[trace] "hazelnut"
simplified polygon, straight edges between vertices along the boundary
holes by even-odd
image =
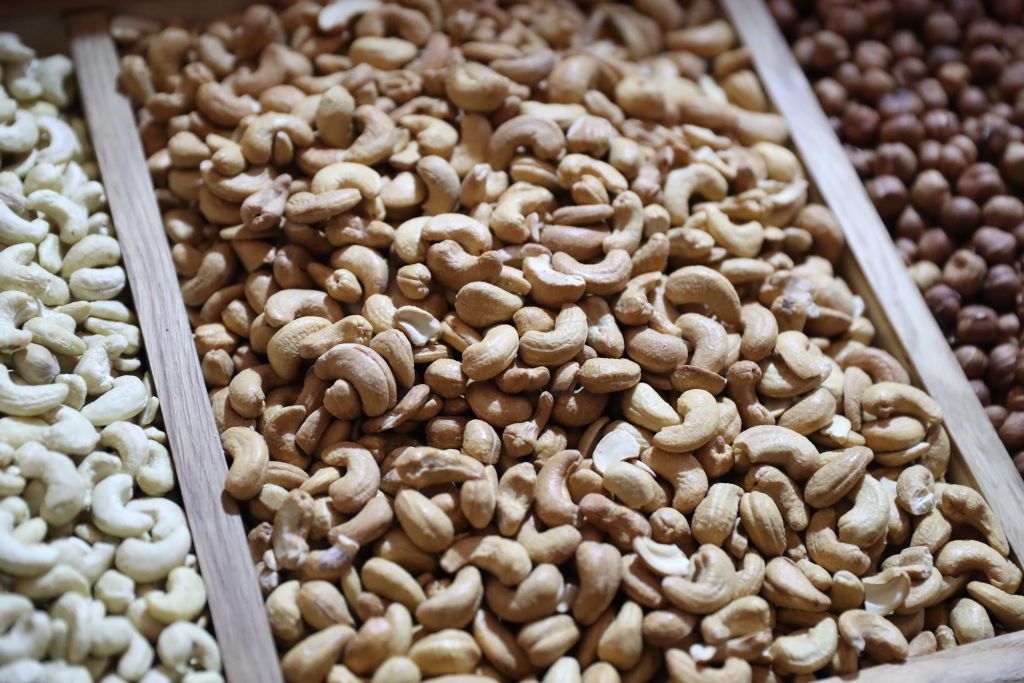
[[[985,17],[985,10],[981,0],[952,0],[949,4],[949,10],[959,26],[968,26],[971,22]]]
[[[959,48],[951,45],[938,45],[930,48],[926,51],[925,61],[927,66],[931,72],[936,73],[944,65],[951,63],[963,63],[963,53]],[[965,68],[964,85],[969,81],[969,72],[964,64]]]
[[[1012,135],[1010,123],[1003,117],[997,114],[993,109],[977,118],[969,127],[965,120],[964,132],[977,142],[979,148],[983,154],[992,157],[1000,157],[1011,140]]]
[[[982,162],[970,165],[960,176],[957,181],[956,188],[957,193],[974,201],[979,204],[983,203],[990,198],[1005,192],[1005,185],[1002,180],[997,169],[989,163]]]
[[[1001,343],[992,348],[989,354],[989,360],[985,375],[986,383],[994,390],[998,392],[1007,390],[1014,383],[1019,349],[1015,343]]]
[[[985,44],[975,48],[968,54],[968,63],[974,80],[978,82],[988,82],[996,79],[1006,64],[1006,58],[1003,54],[995,45]]]
[[[1014,196],[1001,194],[988,198],[983,207],[983,218],[986,225],[994,226],[1003,230],[1011,230],[1017,225],[1024,221],[1024,202]]]
[[[972,304],[962,308],[957,316],[956,329],[956,338],[959,343],[984,344],[992,343],[998,336],[998,317],[994,310],[987,306]]]
[[[899,143],[884,143],[877,148],[872,167],[872,171],[876,176],[887,175],[895,176],[905,183],[912,179],[917,170],[917,159],[911,148],[905,144]]]
[[[937,214],[950,196],[950,186],[943,174],[933,169],[928,169],[919,174],[914,181],[911,191],[913,205],[920,210],[932,214]]]
[[[824,24],[827,30],[851,40],[858,40],[864,36],[868,27],[866,18],[863,13],[855,7],[834,7],[824,14]]]
[[[1009,64],[1003,69],[999,75],[998,86],[1002,96],[1008,100],[1013,99],[1024,86],[1024,62],[1016,61]]]
[[[859,68],[853,62],[843,62],[835,71],[833,75],[843,86],[849,92],[855,92],[860,89],[861,75]]]
[[[988,262],[992,264],[1008,264],[1012,262],[1016,253],[1017,241],[1013,234],[990,226],[983,226],[976,231],[972,237],[971,242],[978,254]]]
[[[969,198],[961,196],[953,196],[943,202],[939,216],[941,226],[954,235],[965,235],[979,225],[981,212],[977,204]]]
[[[971,22],[967,29],[965,37],[965,43],[969,46],[974,47],[989,44],[995,46],[1001,46],[1003,39],[1003,33],[1001,28],[998,23],[988,18],[976,20]]]
[[[960,146],[951,143],[947,143],[941,147],[936,167],[948,178],[956,178],[966,169],[970,162],[966,154]]]
[[[850,103],[843,114],[842,119],[842,130],[844,139],[856,145],[865,146],[873,143],[879,124],[879,115],[875,110],[865,105],[857,103]]]
[[[955,291],[946,285],[941,283],[933,286],[925,293],[925,301],[939,325],[945,329],[953,327],[960,311],[960,297]]]
[[[980,290],[987,272],[985,260],[977,254],[961,248],[955,252],[946,263],[943,269],[943,282],[965,298],[971,298]]]
[[[1024,143],[1018,142],[1011,142],[1006,149],[1001,164],[1001,168],[1006,177],[1012,182],[1020,186],[1024,185]]]
[[[919,240],[925,229],[925,223],[916,209],[912,206],[907,206],[900,215],[896,223],[896,235],[913,240]]]
[[[925,133],[928,138],[944,142],[948,140],[954,135],[960,132],[960,122],[956,114],[948,110],[942,109],[932,109],[925,114],[923,118],[923,122]]]
[[[970,72],[968,67],[963,63],[956,61],[949,61],[939,67],[936,72],[936,76],[947,94],[950,96],[956,96],[965,88],[969,85],[970,77]]]
[[[980,379],[985,373],[987,367],[988,359],[986,354],[979,347],[971,345],[965,345],[956,349],[954,353],[965,375],[970,379]]]
[[[1007,409],[1012,412],[1017,412],[1024,411],[1024,386],[1017,385],[1012,387],[1011,387],[1007,393],[1004,404]]]
[[[929,71],[928,65],[921,59],[917,57],[903,57],[894,64],[891,69],[892,75],[896,78],[897,82],[903,85],[909,85],[914,83],[928,75]]]
[[[883,122],[879,130],[879,137],[884,142],[902,142],[913,147],[918,146],[925,137],[925,131],[922,122],[915,116],[911,114],[900,114]]]
[[[1009,413],[1004,406],[996,405],[991,405],[989,406],[985,406],[985,412],[994,428],[998,430],[1005,421]],[[1021,465],[1024,465],[1024,461],[1022,461]]]
[[[991,404],[991,393],[987,385],[982,381],[977,379],[973,379],[968,381],[976,397],[983,406],[987,406]]]
[[[883,219],[889,219],[895,217],[906,207],[908,200],[908,194],[905,184],[898,178],[891,175],[883,175],[871,179],[866,184],[867,191],[876,208]]]
[[[896,87],[896,83],[892,76],[886,71],[880,68],[872,67],[864,70],[859,93],[862,99],[870,103],[876,103],[885,95],[891,91]]]
[[[992,14],[1003,23],[1018,23],[1021,19],[1023,3],[1019,0],[994,0],[992,3]]]
[[[978,152],[976,144],[967,136],[963,134],[957,134],[950,138],[947,144],[951,145],[961,150],[966,158],[968,164],[973,163],[977,160]]]
[[[883,43],[872,40],[865,40],[858,43],[854,48],[853,61],[862,69],[876,68],[884,70],[888,67],[892,60],[892,52],[888,46]]]
[[[1020,384],[1024,383],[1024,354],[1018,354],[1017,362],[1013,370],[1013,376],[1014,382]],[[1015,342],[1010,342],[1009,346],[1015,346]]]
[[[889,46],[893,54],[896,58],[907,56],[921,57],[924,53],[924,49],[917,37],[913,32],[906,30],[901,30],[892,34],[889,39]]]
[[[949,98],[941,83],[936,78],[925,78],[915,84],[915,90],[927,109],[944,109],[948,107],[949,103]]]
[[[988,99],[984,91],[977,87],[972,86],[968,86],[958,93],[957,100],[957,107],[962,116],[977,116],[983,113],[987,110],[989,103]]]
[[[994,265],[990,268],[983,281],[982,290],[984,302],[996,309],[1003,310],[1011,309],[1016,302],[1017,295],[1021,290],[1021,277],[1011,265],[1003,263]]]
[[[959,41],[961,33],[959,25],[954,17],[946,12],[939,11],[931,13],[924,19],[923,36],[926,43],[930,45],[945,44],[953,44]]]
[[[1015,313],[1005,313],[1000,315],[997,322],[998,328],[998,339],[1001,341],[1011,341],[1015,340],[1019,337],[1021,326],[1020,320]]]
[[[918,242],[918,251],[919,257],[939,264],[943,264],[955,250],[955,246],[947,233],[940,228],[930,228],[924,232]]]
[[[917,154],[919,165],[922,169],[933,168],[938,168],[940,162],[943,146],[940,142],[932,140],[924,140],[917,148]]]
[[[847,61],[849,57],[849,47],[845,38],[837,33],[828,30],[819,32],[812,37],[814,49],[811,61],[812,67],[822,72],[832,71],[839,63]]]
[[[933,10],[934,3],[930,0],[896,0],[895,5],[896,13],[900,18],[909,23],[915,23],[920,21],[928,13]]]
[[[837,80],[830,78],[824,78],[817,81],[814,85],[814,89],[817,97],[825,113],[829,115],[840,115],[843,111],[848,101],[848,95],[846,90]]]
[[[998,430],[999,436],[1008,449],[1016,451],[1024,447],[1024,412],[1010,412],[1001,426]]]
[[[910,114],[918,116],[924,113],[925,105],[920,96],[912,90],[905,88],[897,88],[883,95],[877,103],[877,110],[884,120],[902,114]]]
[[[789,33],[797,23],[799,17],[796,9],[792,3],[788,0],[771,0],[769,3],[769,8],[776,21],[785,32]]]

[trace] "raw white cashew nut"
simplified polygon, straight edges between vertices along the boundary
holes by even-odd
[[[80,155],[82,151],[81,144],[77,135],[72,127],[57,117],[46,115],[36,115],[36,124],[48,137],[50,142],[46,147],[41,149],[37,157],[37,162],[48,162],[56,164],[66,163]]]
[[[38,298],[47,306],[56,306],[70,302],[70,291],[66,282],[61,278],[54,275],[33,261],[37,249],[32,243],[21,243],[6,248],[0,251],[0,291],[14,290],[21,291]]]
[[[92,514],[94,524],[103,532],[119,538],[142,535],[153,527],[154,521],[153,517],[141,511],[127,509],[126,504],[132,499],[133,483],[131,475],[119,473],[107,477],[98,483],[92,491]]]
[[[148,592],[144,597],[150,615],[162,623],[169,624],[180,621],[192,621],[201,614],[206,604],[206,591],[202,579],[194,569],[183,565],[172,570],[168,576],[165,591],[156,590]]]
[[[0,571],[15,576],[36,576],[50,570],[60,557],[58,551],[47,544],[37,541],[26,541],[19,535],[14,533],[15,519],[10,511],[0,508]]]
[[[28,243],[39,244],[49,233],[49,226],[45,220],[26,220],[10,209],[4,201],[0,200],[0,244],[10,245],[28,242]]]
[[[33,336],[32,332],[18,328],[31,319],[40,314],[40,306],[38,300],[25,292],[13,290],[0,292],[0,352],[13,352],[26,347],[32,340]]]
[[[144,410],[150,397],[149,391],[141,379],[133,375],[123,375],[116,378],[111,389],[84,407],[80,412],[96,426],[105,426],[115,422],[129,419],[137,415]]]
[[[102,394],[113,388],[115,379],[112,374],[113,362],[122,355],[128,346],[128,341],[121,335],[116,334],[105,336],[98,335],[89,338],[86,342],[87,347],[74,368],[74,372],[85,380],[89,395]]]
[[[26,204],[27,208],[40,212],[59,225],[61,242],[68,244],[73,244],[83,239],[88,233],[88,214],[84,207],[55,191],[47,189],[41,189],[30,194],[27,198]]]
[[[133,512],[142,512],[153,517],[154,523],[149,534],[151,540],[128,538],[121,542],[115,554],[115,565],[117,569],[138,582],[144,583],[158,580],[167,576],[172,569],[183,564],[191,548],[191,536],[186,524],[184,513],[178,505],[168,499],[150,498],[130,501],[126,507]]]
[[[15,112],[13,122],[0,124],[0,152],[19,154],[29,151],[35,146],[39,139],[39,128],[35,116],[27,111],[19,109]]]
[[[205,671],[219,671],[221,667],[219,650],[212,636],[205,630],[194,624],[186,622],[178,622],[169,626],[161,632],[157,642],[157,652],[162,663],[169,668],[181,674],[185,673],[193,660]]]
[[[14,454],[15,461],[25,478],[41,480],[45,487],[45,493],[40,506],[39,513],[44,520],[53,525],[59,525],[70,521],[85,507],[86,486],[74,463],[68,456],[49,450],[37,443],[27,443],[18,448]]]

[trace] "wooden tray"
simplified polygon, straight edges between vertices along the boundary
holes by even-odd
[[[116,91],[116,53],[103,11],[69,16],[70,45],[93,140],[106,183],[112,215],[120,228],[122,250],[163,411],[200,564],[209,589],[211,609],[229,680],[239,683],[280,681],[276,652],[267,625],[236,506],[223,495],[224,462],[175,275],[129,102]],[[790,124],[792,139],[822,199],[833,209],[845,231],[848,248],[841,268],[856,293],[862,297],[878,332],[878,344],[903,361],[913,378],[942,405],[953,450],[949,480],[972,484],[982,492],[1002,522],[1016,558],[1024,557],[1024,485],[895,251],[890,238],[762,0],[720,0],[747,47],[771,99]],[[872,667],[855,679],[906,683],[922,681],[1008,681],[1024,679],[1024,631],[915,659],[906,664]],[[92,0],[90,6],[113,6],[150,16],[219,14],[239,7],[237,0],[169,3]],[[85,0],[43,0],[55,9],[83,7]]]

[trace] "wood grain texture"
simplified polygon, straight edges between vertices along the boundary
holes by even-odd
[[[956,647],[952,649],[913,659],[902,665],[879,665],[866,670],[858,677],[833,677],[819,683],[839,683],[856,679],[878,683],[1005,683],[1024,680],[1024,632],[1019,632]]]
[[[865,285],[854,288],[865,300],[882,342],[886,342],[891,352],[906,359],[916,379],[942,406],[950,439],[961,458],[965,477],[975,482],[1003,524],[1016,557],[1024,559],[1024,484],[981,406],[974,395],[953,354],[897,254],[890,237],[801,70],[763,0],[721,0],[750,54],[767,92],[789,124],[792,139],[825,203],[834,211],[845,232],[848,250]]]
[[[227,468],[209,402],[149,175],[128,100],[115,89],[118,64],[114,45],[107,32],[107,20],[103,13],[83,13],[69,17],[72,55],[91,136],[101,169],[112,216],[117,229],[127,273],[154,380],[201,571],[206,582],[210,609],[229,680],[238,683],[278,683],[281,679],[277,653],[263,609],[263,603],[248,549],[244,528],[235,503],[222,491]]]

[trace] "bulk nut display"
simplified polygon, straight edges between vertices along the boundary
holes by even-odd
[[[191,551],[191,535],[176,495],[174,475],[164,433],[156,426],[159,405],[142,359],[140,332],[126,298],[126,279],[118,244],[83,121],[68,111],[73,105],[70,59],[62,55],[39,58],[13,34],[0,32],[0,58],[4,87],[0,89],[0,681],[23,683],[96,681],[222,681],[219,648],[207,627],[206,592]]]
[[[865,2],[794,2],[779,0],[770,3],[777,19],[792,40],[794,53],[812,80],[819,101],[830,118],[935,317],[954,348],[961,365],[1018,468],[1024,474],[1024,357],[1020,357],[1021,325],[1021,246],[1024,242],[1024,205],[1018,197],[1024,182],[1024,100],[1021,95],[1024,84],[1024,35],[1020,3],[944,2],[905,0]]]
[[[139,104],[138,121],[230,469],[225,487],[247,509],[250,545],[287,681],[638,681],[801,680],[929,653],[1024,626],[1021,577],[998,521],[977,491],[943,481],[951,451],[939,408],[873,340],[862,302],[833,271],[845,241],[830,210],[809,200],[809,184],[732,28],[711,2],[612,4],[422,2],[251,5],[241,14],[191,29],[122,16],[111,27],[122,49],[122,85]]]

